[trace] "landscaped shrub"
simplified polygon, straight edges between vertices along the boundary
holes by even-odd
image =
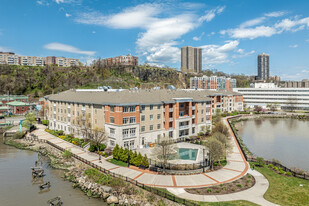
[[[58,137],[64,140],[65,138],[65,136],[60,136]]]
[[[92,142],[90,145],[89,151],[92,152],[98,151],[98,146],[93,144]],[[103,150],[107,147],[106,146],[105,144],[100,144],[99,147],[99,151],[105,151]]]
[[[274,169],[276,171],[280,170],[277,168],[279,167],[274,166],[273,170]]]
[[[279,174],[284,174],[285,172],[283,170],[279,170]]]
[[[257,165],[261,167],[262,166],[265,164],[264,159],[265,158],[259,157],[256,158]]]
[[[72,142],[72,138],[70,136],[66,135],[64,139],[66,141],[71,143]]]
[[[290,172],[286,172],[287,177],[288,176],[292,176],[292,173]]]
[[[42,120],[42,124],[48,126],[49,124],[49,120]]]
[[[83,142],[81,145],[82,149],[88,142]]]
[[[77,138],[73,138],[72,141],[73,144],[78,146],[81,145],[82,141],[81,139]]]
[[[90,145],[89,150],[90,152],[94,152],[97,151],[96,148],[96,146],[91,144]]]
[[[271,165],[270,163],[267,167],[272,169],[273,167],[272,163]]]

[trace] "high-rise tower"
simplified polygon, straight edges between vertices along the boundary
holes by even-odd
[[[257,75],[258,80],[269,80],[269,55],[264,53],[263,53],[259,55],[258,56],[258,77]]]
[[[186,46],[181,48],[181,71],[184,73],[200,73],[202,69],[202,49],[189,46]]]

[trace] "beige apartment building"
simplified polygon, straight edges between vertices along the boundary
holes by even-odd
[[[77,136],[82,137],[80,125],[81,121],[92,128],[103,128],[108,138],[108,146],[114,147],[117,144],[124,147],[132,149],[146,147],[155,142],[163,136],[167,136],[173,139],[195,135],[205,127],[211,127],[212,100],[216,93],[206,90],[125,90],[119,91],[115,90],[105,91],[101,89],[95,90],[70,90],[46,97],[48,102],[49,111],[47,116],[50,122],[49,129],[63,130],[66,133],[71,133]],[[222,107],[227,104],[222,102]]]
[[[36,66],[44,66],[45,62],[45,58],[44,57],[28,56],[19,56],[19,65]]]
[[[61,57],[55,57],[55,64],[57,64],[59,66],[68,67],[73,66],[77,66],[79,65],[79,61],[80,60],[76,59]]]
[[[19,65],[19,60],[18,55],[14,54],[16,53],[10,52],[0,52],[0,64],[6,64],[15,65]]]

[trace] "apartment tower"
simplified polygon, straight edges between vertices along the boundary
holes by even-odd
[[[259,55],[258,56],[258,74],[257,79],[260,80],[269,80],[269,55],[264,53],[263,53]]]
[[[181,71],[184,73],[200,73],[202,69],[202,49],[189,46],[186,46],[181,48]]]

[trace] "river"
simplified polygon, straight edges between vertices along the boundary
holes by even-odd
[[[263,119],[252,119],[236,123],[236,127],[239,131],[238,134],[242,137],[243,141],[250,151],[256,156],[271,160],[274,158],[280,161],[284,165],[288,167],[297,167],[309,171],[309,121],[294,119],[285,118],[287,119],[279,118],[265,118]]]
[[[35,163],[38,159],[38,153],[25,150],[20,150],[10,146],[4,145],[2,136],[0,136],[0,205],[7,206],[20,206],[41,205],[39,206],[48,205],[47,200],[55,197],[60,196],[64,203],[64,205],[69,205],[80,206],[84,205],[97,206],[108,205],[101,200],[93,198],[88,198],[81,190],[72,188],[72,182],[64,181],[61,177],[64,171],[53,169],[49,166],[46,158],[43,158],[43,162],[42,167],[44,168],[46,176],[43,177],[44,182],[50,181],[51,187],[48,192],[40,192],[38,185],[40,184],[33,182],[30,168],[35,166]]]

